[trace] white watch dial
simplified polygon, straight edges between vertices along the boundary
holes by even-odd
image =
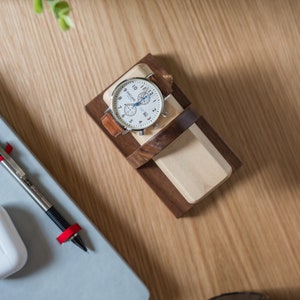
[[[158,119],[163,109],[164,99],[161,92],[157,86],[149,80],[142,78],[133,78],[122,82],[116,87],[112,94],[112,98],[111,109],[114,116],[118,123],[119,123],[124,127],[130,130],[141,130],[150,126]]]

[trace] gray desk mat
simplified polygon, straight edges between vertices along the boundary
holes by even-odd
[[[78,300],[89,299],[122,300],[149,299],[149,292],[145,286],[118,254],[49,174],[31,153],[24,144],[0,116],[0,142],[2,147],[8,142],[15,147],[11,155],[27,173],[33,182],[65,216],[71,223],[78,222],[83,229],[80,234],[89,249],[88,254],[70,242],[59,245],[55,238],[61,233],[56,226],[46,215],[7,171],[0,164],[0,176],[1,180],[0,195],[0,203],[8,212],[23,240],[28,250],[28,260],[23,269],[6,279],[0,281],[0,298],[4,300],[27,300],[44,299],[58,300],[74,299]]]

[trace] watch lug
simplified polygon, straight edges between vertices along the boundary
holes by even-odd
[[[126,135],[130,130],[128,129],[124,129],[122,133],[122,135]]]
[[[144,77],[146,78],[147,79],[154,75],[154,73],[150,73]]]
[[[172,94],[167,95],[165,98],[164,96],[164,101],[167,101],[170,97]]]

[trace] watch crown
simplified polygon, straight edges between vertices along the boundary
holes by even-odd
[[[161,113],[162,117],[166,118],[168,114],[168,112],[164,111],[166,112],[163,112]]]
[[[144,135],[144,130],[143,129],[139,131],[139,135],[142,136]]]

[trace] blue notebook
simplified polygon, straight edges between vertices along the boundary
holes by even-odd
[[[20,234],[28,251],[28,260],[23,269],[4,280],[0,280],[0,298],[4,300],[54,300],[64,300],[68,299],[81,300],[97,300],[101,299],[108,300],[138,300],[149,299],[149,293],[146,287],[119,255],[70,198],[31,153],[28,149],[2,118],[0,118],[0,142],[3,148],[8,141],[14,148],[11,155],[25,171],[30,179],[67,219],[71,223],[78,222],[83,229],[80,234],[89,249],[88,254],[70,242],[59,245],[55,238],[61,233],[56,226],[0,163],[0,171],[1,185],[0,192],[0,205],[6,209]]]

